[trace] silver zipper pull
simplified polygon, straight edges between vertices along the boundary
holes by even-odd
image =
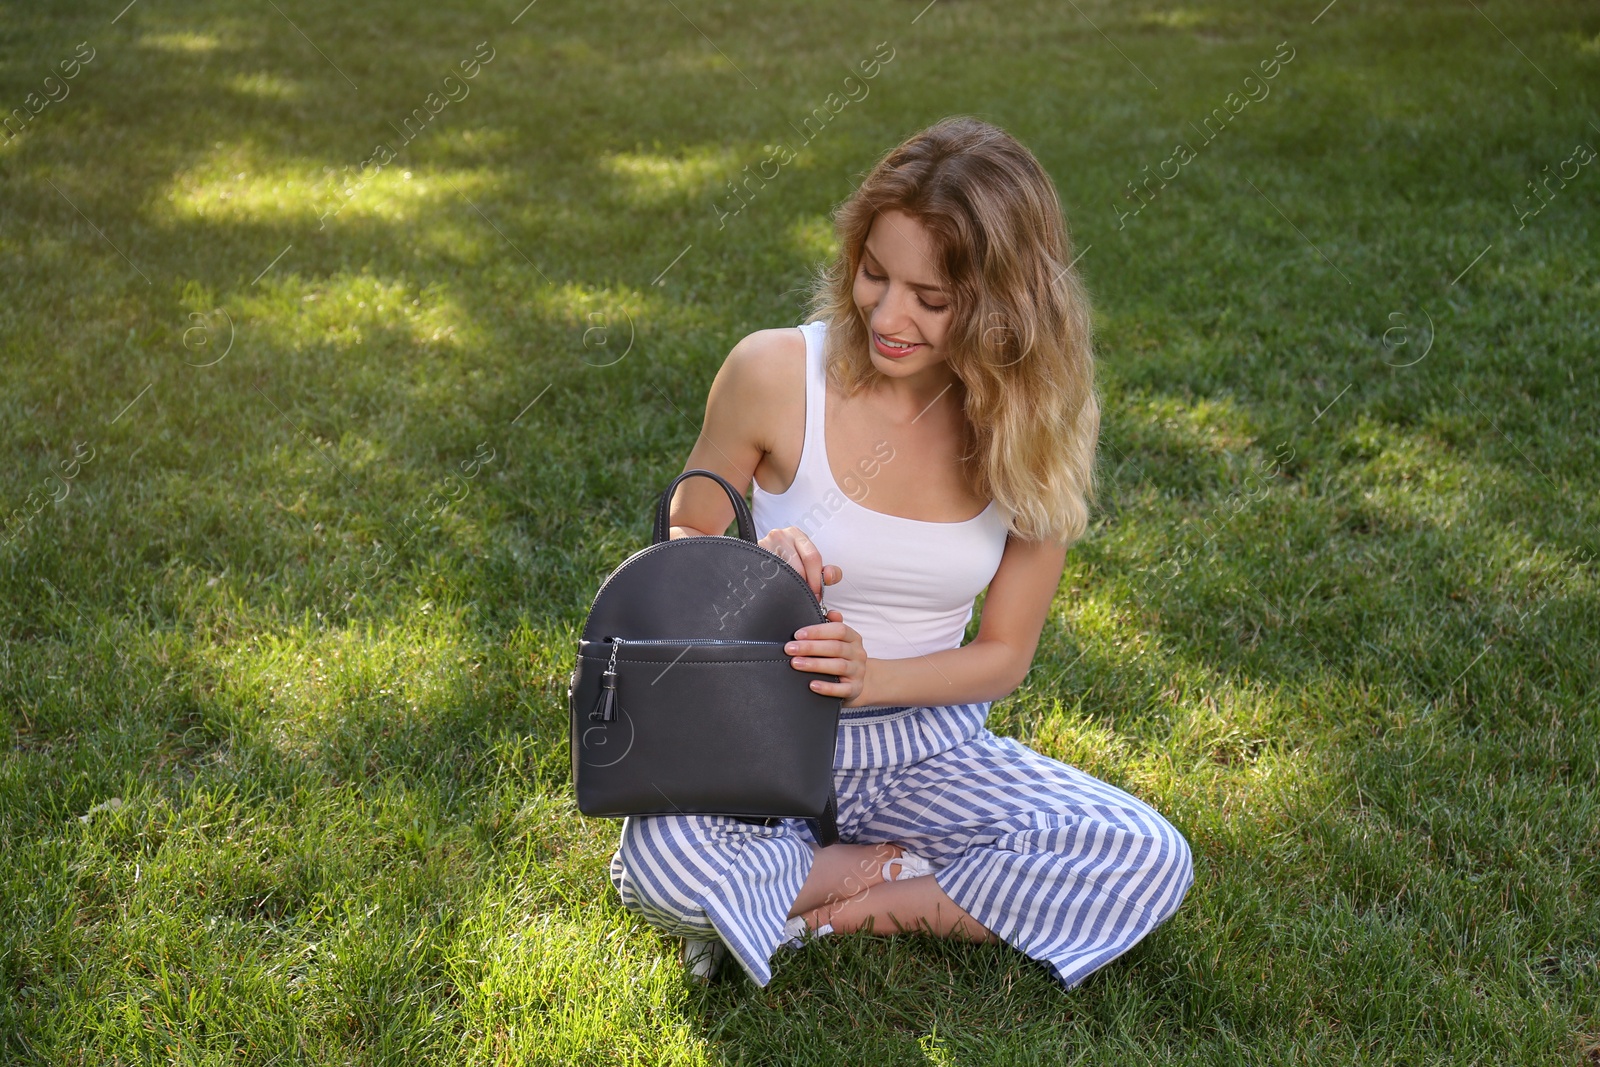
[[[621,643],[621,639],[613,638],[609,661],[601,681],[601,691],[595,707],[589,714],[589,719],[604,722],[614,721],[617,696],[617,676],[615,667],[618,648]]]

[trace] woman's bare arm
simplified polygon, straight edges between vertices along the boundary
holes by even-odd
[[[773,422],[774,389],[781,386],[780,375],[774,372],[781,353],[773,350],[786,339],[772,335],[793,331],[758,330],[739,341],[728,355],[708,391],[704,421],[683,469],[703,468],[724,477],[741,495],[748,492],[757,465],[770,447],[768,435]],[[692,478],[679,485],[669,506],[670,538],[724,533],[735,519],[734,508],[721,487],[708,479]]]
[[[999,566],[986,592],[978,631],[973,640],[960,648],[901,659],[869,659],[862,695],[847,706],[933,706],[1003,699],[1021,685],[1027,674],[1064,569],[1067,546],[1050,542],[1025,542],[1009,537]]]

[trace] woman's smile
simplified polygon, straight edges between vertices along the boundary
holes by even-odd
[[[900,358],[925,346],[921,343],[906,343],[887,338],[874,332],[873,337],[875,346],[880,353],[891,358]]]

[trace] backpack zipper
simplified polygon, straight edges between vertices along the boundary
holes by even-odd
[[[745,639],[681,638],[663,639],[627,639],[606,637],[604,641],[621,643],[625,640],[629,645],[677,645],[688,644],[692,646],[706,645],[784,645],[784,641],[772,641]]]
[[[743,639],[628,639],[607,635],[603,640],[611,645],[607,667],[601,677],[601,689],[595,705],[588,717],[592,720],[602,722],[615,722],[616,715],[618,674],[616,668],[618,651],[623,644],[644,645],[742,645],[774,645],[783,646],[786,642]]]

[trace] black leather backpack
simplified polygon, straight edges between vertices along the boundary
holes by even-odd
[[[836,676],[795,669],[783,647],[800,627],[827,621],[825,611],[798,570],[756,542],[753,519],[743,496],[718,474],[695,468],[679,474],[659,499],[651,544],[627,557],[600,586],[585,622],[568,692],[572,773],[580,812],[591,816],[717,814],[770,823],[773,818],[807,818],[820,845],[837,842],[833,763],[842,698],[812,691],[810,680],[838,681]],[[712,535],[669,540],[668,511],[676,486],[689,476],[708,476],[722,485],[737,513],[738,536]]]

